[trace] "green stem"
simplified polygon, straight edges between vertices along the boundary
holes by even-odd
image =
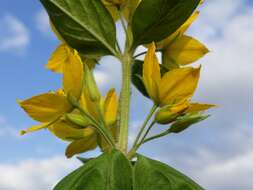
[[[128,141],[128,135],[129,115],[130,109],[131,89],[131,69],[132,59],[131,55],[126,54],[122,59],[122,86],[120,98],[119,109],[119,138],[118,147],[123,153],[127,153]]]
[[[141,145],[144,141],[147,136],[152,128],[155,124],[157,122],[153,121],[149,126],[147,130],[143,136],[139,144]],[[137,147],[139,148],[138,144]]]
[[[142,134],[145,129],[147,124],[156,110],[157,108],[157,107],[155,104],[151,109],[142,126],[134,142],[133,147],[134,147],[136,146],[138,142],[141,137]]]
[[[153,121],[149,126],[147,130],[143,136],[140,142],[140,143],[137,144],[133,146],[133,147],[129,152],[127,155],[127,156],[130,160],[135,156],[137,151],[143,143],[146,137],[152,128],[155,124],[157,122]]]
[[[143,144],[152,140],[163,137],[171,133],[170,131],[166,131],[162,133],[161,134],[155,135],[144,140],[142,143]]]

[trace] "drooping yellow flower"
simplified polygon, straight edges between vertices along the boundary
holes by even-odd
[[[43,123],[36,127],[29,128],[28,130],[22,132],[23,135],[27,132],[30,132],[38,130],[42,128],[46,128],[50,124],[55,122],[59,119],[66,113],[70,113],[73,109],[72,105],[68,102],[67,96],[70,94],[76,98],[76,100],[80,98],[83,87],[83,64],[81,60],[76,51],[73,52],[75,53],[70,56],[69,62],[64,63],[63,74],[63,90],[58,91],[54,93],[52,92],[38,95],[26,100],[18,102],[20,105],[30,117],[37,121]]]
[[[82,60],[81,59],[81,55],[79,55],[77,51],[70,47],[65,41],[54,26],[50,20],[50,25],[53,32],[61,43],[54,51],[51,56],[47,64],[46,63],[46,68],[54,72],[58,73],[62,73],[64,72],[64,68],[67,64],[67,63],[71,61],[72,58],[76,56],[77,53],[78,55],[78,59]],[[96,60],[86,58],[82,57],[83,62],[85,62],[88,66],[92,68],[95,66],[96,62]]]
[[[90,99],[89,95],[85,92],[85,88],[82,96],[81,101],[80,103],[84,110],[87,112],[94,118],[99,122],[101,122],[105,121],[105,126],[111,133],[113,137],[115,137],[114,132],[115,134],[115,125],[117,117],[117,98],[115,90],[113,89],[108,92],[105,98],[101,98],[100,103],[100,108],[103,114],[101,119],[101,116],[97,107],[94,102]],[[66,155],[67,157],[71,157],[76,154],[84,152],[90,150],[94,149],[99,145],[102,150],[106,150],[109,147],[107,143],[103,137],[96,131],[93,128],[90,127],[83,129],[70,129],[66,132],[61,132],[61,134],[70,134],[72,130],[77,131],[76,134],[78,138],[73,140],[69,145],[66,150]],[[79,138],[82,134],[86,135],[80,138]],[[86,130],[87,131],[79,132],[82,130]]]
[[[196,89],[198,83],[200,71],[200,68],[191,68],[193,67],[175,69],[168,72],[161,76],[160,71],[160,65],[156,56],[155,51],[155,45],[156,44],[152,43],[149,48],[144,60],[143,69],[143,81],[146,89],[149,95],[156,105],[162,106],[172,104],[191,98],[193,94]]]

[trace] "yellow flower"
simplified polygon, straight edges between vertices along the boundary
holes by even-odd
[[[63,130],[62,132],[62,128],[58,128],[61,130],[60,134],[58,130],[58,137],[66,139],[66,135],[73,134],[76,139],[73,139],[73,136],[69,137],[73,140],[69,145],[66,150],[66,156],[69,158],[76,154],[88,151],[94,149],[99,145],[102,150],[106,150],[109,146],[103,137],[96,131],[90,127],[83,129],[73,129],[73,127],[67,131]],[[84,110],[90,114],[95,119],[100,122],[105,122],[107,128],[115,139],[115,132],[116,128],[115,125],[117,117],[117,96],[115,90],[111,89],[107,94],[105,98],[101,98],[100,103],[100,108],[102,112],[102,119],[99,112],[96,108],[95,104],[90,98],[88,94],[84,88],[84,92],[81,99],[80,103]],[[55,131],[55,129],[52,130]]]
[[[200,68],[195,69],[191,67],[175,69],[168,72],[161,76],[160,71],[160,65],[156,56],[155,51],[155,45],[156,44],[152,43],[149,48],[144,60],[143,69],[143,81],[146,89],[149,95],[156,105],[162,106],[172,104],[191,98],[197,86],[200,72]]]
[[[72,112],[73,108],[69,102],[67,98],[68,94],[70,94],[76,98],[76,100],[80,98],[83,87],[83,65],[79,56],[77,52],[75,51],[70,57],[69,61],[64,63],[63,72],[64,70],[63,77],[63,90],[53,93],[46,93],[38,95],[26,100],[18,102],[20,105],[30,117],[37,121],[42,123],[41,125],[33,127],[21,132],[23,134],[34,131],[44,128],[47,128],[50,124],[55,122],[59,119],[66,113]]]
[[[53,32],[57,37],[60,42],[61,40],[61,44],[55,49],[50,58],[47,64],[46,63],[46,68],[54,72],[59,73],[63,73],[65,65],[66,65],[75,57],[78,52],[69,46],[62,37],[59,33],[54,26],[50,20],[50,25]],[[84,62],[91,68],[93,68],[95,66],[96,62],[95,60],[82,57],[83,62]],[[80,56],[79,54],[77,59],[80,59],[81,61],[81,54]]]

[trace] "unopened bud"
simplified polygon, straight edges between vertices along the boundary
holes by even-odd
[[[160,124],[168,124],[172,122],[179,116],[189,107],[189,103],[188,102],[184,102],[184,103],[173,106],[166,106],[160,109],[157,113],[155,117],[156,122]]]
[[[87,88],[90,99],[94,102],[99,102],[101,97],[100,93],[95,80],[94,77],[94,76],[86,64],[85,65],[85,88]]]
[[[210,115],[205,115],[205,116],[197,114],[193,114],[195,115],[190,115],[184,116],[178,120],[173,124],[169,130],[172,133],[179,133],[185,130],[194,124],[198,123],[208,118],[209,116]]]
[[[88,118],[84,118],[84,117],[78,114],[66,114],[66,118],[70,121],[76,125],[83,127],[86,127],[90,125],[91,123],[89,119]]]

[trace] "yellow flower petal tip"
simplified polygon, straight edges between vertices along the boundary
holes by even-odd
[[[19,132],[20,136],[22,136],[28,133],[26,132],[28,131],[22,130]]]

